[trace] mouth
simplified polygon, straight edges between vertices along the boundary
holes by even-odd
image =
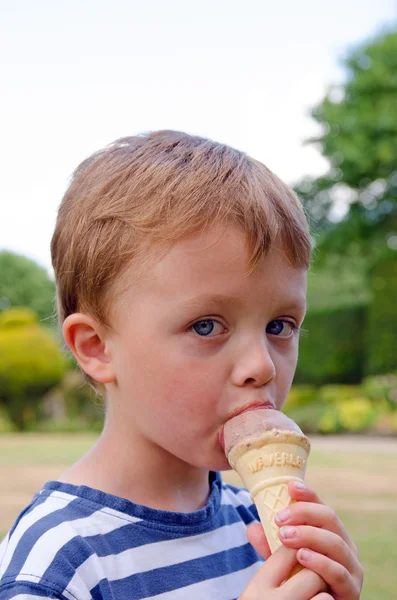
[[[257,410],[271,409],[276,410],[273,404],[269,402],[254,401],[242,407],[238,408],[234,410],[228,415],[227,420],[228,421],[233,418],[237,416],[246,412]],[[224,434],[224,425],[222,425],[219,432],[219,443],[223,450],[225,449]]]

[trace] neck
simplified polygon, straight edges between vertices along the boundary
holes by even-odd
[[[209,491],[208,470],[191,466],[143,437],[131,432],[123,431],[123,426],[116,426],[115,422],[108,418],[103,431],[97,443],[82,459],[63,474],[59,480],[77,485],[86,485],[129,500],[135,503],[157,509],[178,512],[190,512],[200,509],[207,503]]]

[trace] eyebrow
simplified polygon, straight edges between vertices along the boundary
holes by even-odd
[[[182,303],[182,308],[187,310],[199,308],[204,304],[210,304],[224,308],[226,305],[236,307],[242,306],[241,300],[236,298],[218,294],[204,294],[189,299]],[[297,300],[291,300],[280,306],[280,312],[292,312],[296,310],[305,313],[307,309],[307,305],[304,299],[301,301]]]
[[[209,304],[218,306],[223,309],[226,305],[238,306],[237,307],[241,305],[241,301],[235,298],[223,295],[213,294],[204,294],[189,299],[182,303],[182,307],[187,310],[201,307],[204,304]]]
[[[281,306],[281,311],[291,312],[295,310],[302,311],[305,313],[307,310],[307,303],[304,301],[300,302],[298,301],[294,301],[292,302]]]

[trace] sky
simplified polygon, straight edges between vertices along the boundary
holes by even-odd
[[[343,82],[345,76],[340,62],[347,50],[397,21],[397,4],[395,0],[334,0],[330,2],[315,0],[201,0],[197,2],[186,0],[57,0],[0,0],[0,249],[5,248],[25,255],[42,265],[51,273],[50,244],[58,207],[72,172],[83,158],[119,137],[157,129],[175,129],[205,136],[237,147],[263,162],[290,185],[306,175],[317,175],[327,170],[327,163],[315,148],[304,144],[304,140],[318,132],[317,126],[310,116],[310,109],[322,99],[330,85]]]

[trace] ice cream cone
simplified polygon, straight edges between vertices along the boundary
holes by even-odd
[[[307,459],[310,449],[310,443],[304,435],[295,431],[273,429],[264,432],[256,437],[250,437],[234,445],[228,453],[228,460],[233,469],[238,473],[251,495],[252,500],[255,504],[272,554],[281,544],[278,533],[279,529],[274,520],[276,513],[290,505],[293,501],[288,492],[288,482],[293,481],[304,481]]]

